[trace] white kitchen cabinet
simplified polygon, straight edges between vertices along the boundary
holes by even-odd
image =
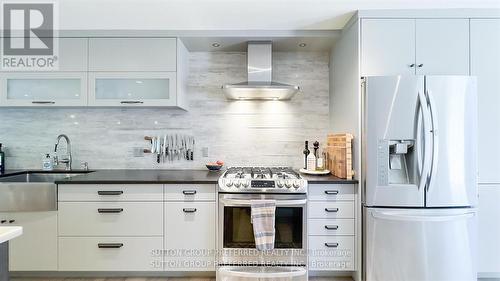
[[[500,140],[500,85],[499,81],[500,75],[500,19],[471,19],[470,25],[471,49],[471,75],[477,76],[478,94],[478,153],[479,183],[500,183],[500,150],[499,146]],[[496,269],[500,273],[500,267]]]
[[[144,106],[148,107],[155,106],[175,106],[177,103],[176,86],[177,88],[176,72],[133,72],[119,73],[97,72],[91,72],[89,75],[90,84],[89,99],[89,106]]]
[[[211,271],[215,270],[216,211],[216,202],[165,202],[165,246],[167,253],[165,257],[165,270],[170,271]]]
[[[469,75],[469,19],[416,19],[416,73],[419,75]]]
[[[165,184],[165,200],[170,201],[215,201],[216,197],[216,193],[217,185],[211,184],[184,184],[180,185],[170,184]]]
[[[9,267],[10,271],[53,271],[57,270],[58,257],[57,252],[57,212],[28,212],[0,213],[1,226],[5,225],[14,226],[23,226],[23,234],[9,242]]]
[[[361,76],[382,75],[415,74],[415,19],[363,19],[361,26]]]
[[[0,106],[20,106],[24,107],[29,106],[87,106],[87,76],[86,72],[51,72],[31,73],[9,72],[0,73]]]
[[[163,202],[59,202],[58,206],[59,236],[163,236]],[[78,221],[77,225],[74,221]]]
[[[362,19],[361,32],[361,76],[384,75],[403,75],[408,74],[431,75],[469,75],[469,19]]]
[[[479,199],[478,222],[478,272],[488,274],[494,273],[498,274],[500,271],[500,214],[500,185],[479,185]]]
[[[88,38],[58,38],[58,67],[57,71],[64,72],[70,71],[73,72],[83,72],[87,71],[88,65],[87,66],[88,43]]]
[[[58,201],[61,202],[72,201],[85,202],[89,201],[100,202],[140,201],[163,201],[163,185],[159,184],[77,184],[64,184],[62,185],[58,185]]]
[[[350,271],[355,269],[355,236],[309,236],[308,246],[309,248],[309,269],[315,271]]]
[[[167,72],[171,71],[173,72],[177,71],[176,66],[177,59],[176,55],[177,47],[177,38],[89,38],[89,71],[94,72],[109,71],[113,72],[122,71],[130,71]]]
[[[162,237],[60,237],[58,242],[59,262],[59,271],[162,271],[162,257],[154,253],[161,252],[163,241]]]

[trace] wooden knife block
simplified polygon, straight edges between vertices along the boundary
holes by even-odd
[[[352,147],[353,135],[345,133],[343,134],[329,134],[327,138],[327,160],[326,158],[327,169],[329,169],[333,175],[339,178],[346,179],[353,179],[352,154]]]

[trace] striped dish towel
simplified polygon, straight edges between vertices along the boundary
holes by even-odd
[[[255,238],[255,242],[257,250],[261,251],[274,249],[275,233],[275,221],[276,201],[272,200],[254,200],[251,205],[251,219],[253,226],[253,230]]]

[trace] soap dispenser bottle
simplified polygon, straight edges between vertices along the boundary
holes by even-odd
[[[47,170],[49,171],[53,169],[52,159],[49,154],[46,154],[45,158],[43,160],[42,164],[42,168],[43,170]]]

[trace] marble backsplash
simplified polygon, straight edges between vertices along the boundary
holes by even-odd
[[[88,162],[91,169],[121,169],[126,168],[149,169],[201,169],[208,161],[223,160],[228,165],[287,165],[299,168],[303,162],[302,153],[304,140],[325,140],[329,125],[329,54],[313,52],[279,52],[273,54],[273,77],[276,81],[300,85],[302,91],[292,101],[226,101],[220,89],[222,84],[246,81],[246,53],[192,52],[190,56],[190,70],[187,97],[189,101],[189,111],[165,108],[130,108],[126,109],[98,108],[0,108],[0,140],[6,152],[6,169],[40,168],[45,153],[52,153],[57,135],[63,133],[71,137],[74,168],[79,168],[81,160]],[[133,151],[149,145],[144,139],[144,135],[162,135],[166,133],[193,135],[196,140],[194,161],[184,160],[157,164],[152,154],[136,155]],[[208,148],[209,157],[202,157],[202,147]]]

